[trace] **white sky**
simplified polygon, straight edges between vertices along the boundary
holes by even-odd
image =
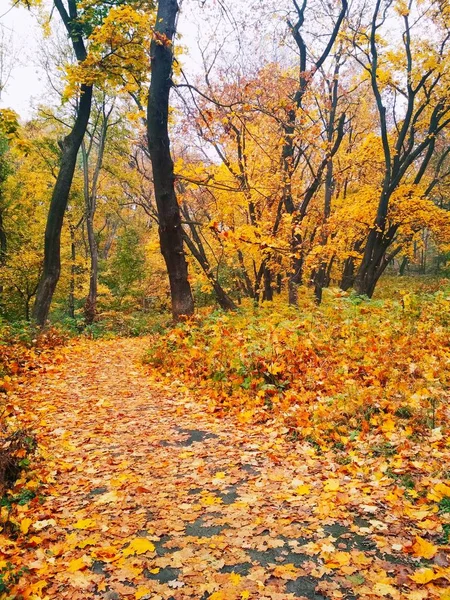
[[[33,107],[42,96],[44,92],[44,78],[39,67],[39,54],[38,49],[41,32],[35,15],[26,9],[18,6],[14,7],[6,14],[12,3],[8,0],[0,0],[0,32],[7,47],[7,60],[12,59],[13,67],[12,72],[0,99],[0,108],[11,107],[24,118],[30,117],[33,112]],[[12,40],[12,48],[10,44]]]
[[[7,48],[7,60],[12,57],[13,69],[0,98],[0,108],[12,108],[24,119],[32,117],[38,104],[43,99],[46,92],[46,77],[39,63],[39,45],[42,38],[42,33],[36,13],[19,6],[12,7],[12,0],[0,0],[0,41],[3,36],[4,44]],[[178,24],[179,30],[182,35],[181,44],[189,48],[190,64],[197,63],[197,69],[199,64],[199,54],[197,48],[197,28],[188,17],[189,9],[181,13]],[[9,45],[12,40],[12,49]]]

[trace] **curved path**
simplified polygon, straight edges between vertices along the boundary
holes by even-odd
[[[23,516],[30,519],[29,531],[9,550],[12,561],[29,567],[16,588],[27,598],[85,600],[102,598],[112,600],[123,598],[232,600],[237,599],[407,598],[414,567],[401,551],[408,539],[407,523],[385,509],[383,488],[362,465],[359,478],[350,478],[346,464],[337,465],[308,445],[293,442],[269,425],[247,425],[230,418],[219,418],[184,393],[158,383],[141,364],[148,339],[83,342],[61,352],[60,362],[32,379],[16,394],[17,401],[32,403],[41,455],[36,472],[42,482],[38,497],[23,509]],[[439,597],[425,594],[411,598]]]

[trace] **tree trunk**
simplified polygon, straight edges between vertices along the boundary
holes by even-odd
[[[362,264],[355,279],[354,288],[359,295],[365,295],[371,299],[377,283],[379,279],[392,259],[400,252],[402,246],[398,246],[392,253],[387,254],[387,250],[391,244],[398,226],[391,226],[388,231],[383,234],[372,229],[369,238],[372,234],[375,238],[370,244],[372,248],[372,252],[370,256],[370,261],[368,261],[365,253]],[[369,239],[367,246],[369,246]]]
[[[272,282],[273,278],[271,270],[266,266],[264,268],[264,280],[263,301],[273,301],[273,291]]]
[[[104,97],[102,108],[102,121],[96,161],[95,167],[92,179],[92,184],[90,187],[89,168],[89,159],[92,148],[92,141],[87,150],[85,143],[82,142],[83,169],[84,171],[84,191],[86,211],[86,225],[88,240],[90,259],[90,271],[89,290],[84,307],[85,321],[87,325],[91,325],[95,320],[97,313],[98,268],[98,246],[95,234],[94,225],[95,212],[96,214],[98,182],[103,163],[108,127],[108,122],[113,110],[114,102],[107,113],[105,109],[105,99]]]
[[[4,212],[0,211],[0,266],[4,266],[6,261],[7,247],[7,240],[6,233],[4,227],[3,217],[3,213]],[[0,297],[3,293],[3,287],[4,286],[0,285]]]
[[[226,311],[230,310],[233,311],[237,309],[236,305],[221,286],[217,278],[213,273],[203,247],[201,243],[195,244],[193,240],[185,233],[184,237],[186,244],[194,257],[202,269],[212,286],[218,303],[221,308]]]
[[[69,314],[71,318],[75,318],[75,283],[76,263],[75,265],[76,257],[75,234],[75,228],[72,223],[70,226],[71,248],[71,276],[70,280],[69,301]]]
[[[88,215],[86,222],[87,231],[90,254],[90,270],[89,289],[84,308],[85,321],[87,325],[91,325],[95,320],[97,312],[97,299],[98,277],[98,251],[97,242],[95,238],[93,219],[93,215]]]
[[[194,304],[188,277],[188,270],[183,245],[183,234],[180,213],[174,187],[174,169],[170,151],[170,142],[168,132],[169,97],[172,81],[173,43],[178,5],[176,0],[159,0],[154,35],[151,45],[151,76],[147,112],[147,123],[148,143],[152,166],[155,196],[159,221],[159,235],[161,251],[166,264],[170,285],[173,317],[176,321],[183,315],[191,315],[194,311]]]
[[[40,326],[44,326],[47,319],[52,299],[60,274],[61,263],[60,254],[60,244],[64,215],[67,205],[77,159],[77,155],[89,121],[92,99],[92,86],[82,85],[80,102],[74,126],[71,132],[60,144],[62,152],[59,172],[53,192],[46,225],[44,252],[44,265],[37,292],[32,316]]]
[[[399,276],[404,276],[405,272],[408,262],[408,257],[406,256],[404,256],[399,268]]]

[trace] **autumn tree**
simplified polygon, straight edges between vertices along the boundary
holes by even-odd
[[[384,171],[379,187],[379,198],[375,217],[361,248],[362,258],[354,283],[357,293],[372,296],[377,282],[389,263],[401,251],[402,245],[394,243],[401,223],[390,215],[393,197],[401,185],[410,184],[403,188],[407,198],[420,193],[419,187],[430,163],[439,134],[450,124],[450,106],[448,100],[447,66],[450,35],[445,13],[441,14],[437,3],[422,5],[413,1],[396,3],[392,1],[385,4],[377,0],[369,28],[359,28],[355,35],[354,42],[357,52],[355,56],[369,77],[378,113],[378,122],[384,161]],[[392,9],[399,15],[404,24],[399,47],[389,50],[381,37]],[[422,35],[429,27],[433,27],[436,33],[433,40]]]

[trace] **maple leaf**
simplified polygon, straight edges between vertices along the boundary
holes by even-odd
[[[140,555],[149,552],[154,552],[155,548],[154,544],[146,538],[136,538],[131,541],[129,545],[124,549],[123,554],[125,556]]]
[[[387,596],[389,595],[395,598],[398,596],[397,590],[390,584],[382,583],[376,583],[373,589],[373,592],[378,596]]]
[[[422,568],[414,573],[413,575],[410,575],[410,579],[417,583],[422,584],[426,584],[436,579],[439,579],[441,575],[437,573],[431,568]]]
[[[27,534],[32,523],[33,523],[32,519],[25,517],[20,523],[20,530],[23,534]]]
[[[150,596],[151,592],[152,593],[150,589],[144,586],[143,588],[142,586],[137,588],[135,594],[135,598],[136,600],[140,600],[146,596]]]
[[[438,548],[431,543],[424,539],[416,535],[415,541],[416,540],[412,547],[415,556],[423,558],[430,559],[435,555],[438,550]]]
[[[82,530],[89,529],[94,529],[97,527],[97,523],[94,519],[90,518],[86,518],[88,519],[83,519],[76,522],[73,526],[74,528]]]
[[[294,493],[299,496],[307,495],[310,494],[310,486],[307,484],[300,484],[294,491]]]
[[[325,482],[324,489],[326,491],[338,491],[340,487],[340,483],[339,480],[335,479],[329,479]]]
[[[87,565],[86,564],[83,557],[79,557],[81,558],[71,560],[68,566],[68,571],[72,573],[85,569]]]

